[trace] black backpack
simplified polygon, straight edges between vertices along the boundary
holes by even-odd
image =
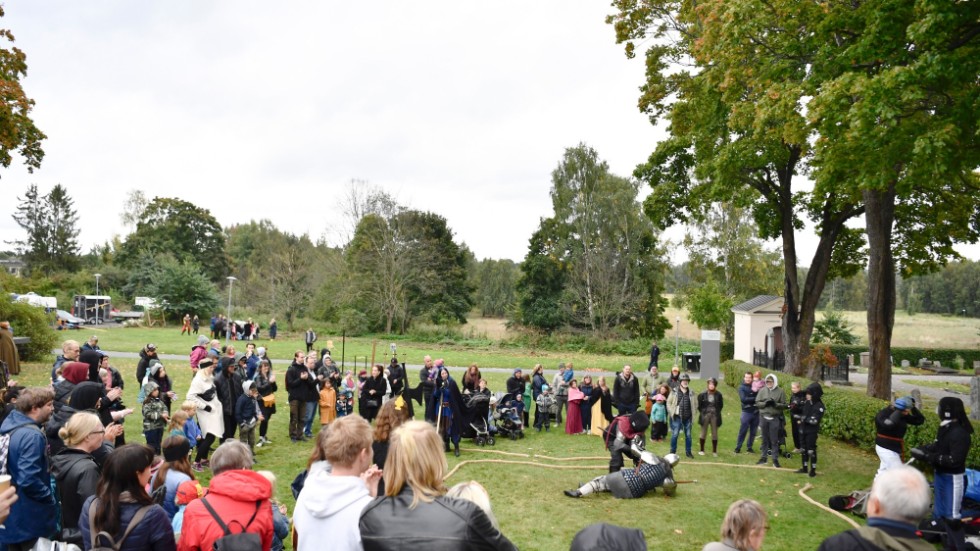
[[[99,499],[97,498],[91,502],[89,510],[89,520],[91,551],[118,551],[122,546],[126,539],[137,525],[142,521],[153,505],[149,505],[142,507],[136,512],[119,541],[115,541],[111,534],[104,531],[96,532],[95,522],[96,510]],[[110,541],[109,546],[105,546],[99,545],[100,538]]]
[[[217,513],[210,505],[206,498],[200,498],[206,508],[222,530],[224,534],[224,536],[215,540],[213,547],[214,551],[262,551],[262,542],[259,534],[246,532],[248,528],[254,520],[262,505],[262,500],[256,500],[256,509],[249,521],[244,525],[239,533],[233,534]]]

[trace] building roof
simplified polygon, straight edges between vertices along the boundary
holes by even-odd
[[[764,307],[777,302],[781,303],[784,299],[780,296],[766,295],[760,295],[735,306],[730,310],[733,312],[745,312],[752,313],[758,311]]]

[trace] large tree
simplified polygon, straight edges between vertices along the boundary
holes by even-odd
[[[14,242],[32,272],[47,274],[57,271],[71,271],[77,269],[79,265],[78,230],[77,226],[78,218],[71,198],[64,187],[58,184],[46,195],[41,198],[36,185],[30,185],[23,199],[18,198],[20,203],[13,217],[16,223],[27,232],[27,239]]]
[[[484,317],[504,317],[511,313],[516,301],[515,285],[520,272],[519,268],[514,262],[508,259],[485,259],[476,264],[475,269],[476,304]]]
[[[819,137],[813,162],[816,185],[828,189],[844,187],[859,190],[866,207],[865,224],[869,246],[867,319],[871,362],[867,394],[886,399],[891,398],[891,341],[896,303],[896,267],[908,274],[929,272],[957,255],[952,245],[957,242],[975,242],[980,234],[980,187],[974,171],[980,166],[980,86],[976,85],[980,68],[980,7],[976,3],[921,0],[917,2],[895,1],[828,4],[823,15],[823,47],[814,70],[826,79],[808,107]]]
[[[77,227],[78,218],[73,201],[64,187],[58,183],[47,196],[49,224],[50,229],[49,238],[49,246],[51,254],[51,268],[55,270],[71,271],[77,269],[80,263],[79,254],[78,238],[79,231]]]
[[[591,147],[581,144],[567,150],[553,173],[551,194],[555,222],[542,220],[542,228],[551,227],[560,262],[567,266],[562,289],[561,306],[569,323],[602,335],[617,327],[624,327],[639,334],[659,336],[666,327],[660,295],[663,287],[664,265],[658,260],[662,253],[658,248],[652,224],[640,214],[637,201],[638,184],[610,173],[607,165]],[[538,254],[534,242],[527,258],[526,276],[537,268],[531,255]],[[523,279],[523,291],[533,290],[530,279]],[[536,297],[527,297],[526,304],[534,304]],[[539,305],[547,307],[547,300]]]
[[[191,261],[205,267],[208,278],[214,282],[223,280],[229,275],[230,263],[225,248],[225,235],[219,223],[209,211],[181,199],[156,197],[147,206],[134,232],[127,237],[116,260],[124,266],[136,268],[140,257],[145,253],[155,254],[168,253],[182,261]]]
[[[36,102],[27,96],[21,85],[21,80],[27,76],[26,54],[16,46],[0,47],[0,81],[2,85],[0,89],[0,166],[9,167],[15,153],[19,154],[23,159],[28,171],[39,168],[44,155],[40,144],[46,137],[36,126],[29,114]],[[0,29],[0,41],[12,45],[14,41],[14,34],[8,29]],[[0,7],[0,18],[5,14]]]
[[[695,4],[657,0],[640,3],[618,0],[612,4],[620,11],[609,18],[629,56],[636,55],[636,43],[646,43],[647,80],[641,88],[639,106],[654,122],[667,121],[669,137],[657,145],[648,162],[637,168],[635,175],[653,188],[643,208],[659,228],[703,219],[713,203],[720,201],[751,208],[762,238],[780,238],[783,259],[784,329],[787,368],[796,375],[803,372],[818,303],[828,275],[846,274],[858,268],[838,251],[856,249],[860,237],[845,224],[864,211],[859,192],[821,189],[808,190],[796,178],[812,157],[811,133],[801,105],[818,90],[810,66],[818,48],[809,38],[818,24],[819,5],[773,5],[751,0],[713,1]],[[816,226],[818,241],[804,281],[799,281],[796,231],[802,229],[807,218]]]

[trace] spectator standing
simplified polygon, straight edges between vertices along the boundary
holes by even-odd
[[[357,522],[363,509],[377,494],[378,483],[383,473],[374,463],[371,425],[364,419],[353,414],[338,420],[330,426],[326,437],[317,441],[323,444],[322,454],[331,466],[331,471],[320,470],[308,475],[297,501],[293,519],[298,539],[298,551],[312,551],[322,549],[323,542],[330,541],[331,549],[358,551],[362,548]]]
[[[755,403],[758,408],[761,419],[761,429],[763,440],[760,459],[757,464],[766,464],[768,455],[772,455],[774,467],[779,468],[779,431],[784,418],[783,412],[786,408],[785,392],[778,385],[778,378],[772,373],[765,376],[764,386],[757,394]]]
[[[438,542],[440,549],[479,550],[511,550],[517,548],[495,528],[486,513],[477,505],[469,501],[446,497],[443,479],[447,466],[445,456],[440,452],[439,437],[432,425],[421,421],[410,421],[393,432],[386,468],[388,475],[384,497],[372,501],[361,513],[359,527],[363,548],[367,551],[381,551],[432,547],[433,542]]]
[[[206,336],[200,335],[197,339],[197,344],[192,347],[189,357],[189,363],[192,371],[196,371],[201,360],[207,357],[208,348],[207,348],[209,340]]]
[[[214,475],[210,482],[208,493],[205,497],[191,502],[185,510],[181,536],[178,546],[179,551],[212,551],[216,540],[226,536],[215,517],[219,517],[225,525],[231,527],[234,533],[243,532],[256,535],[256,542],[264,549],[271,549],[273,537],[273,522],[271,504],[272,486],[266,478],[252,470],[252,454],[246,445],[237,440],[229,440],[218,447],[213,456],[211,464]],[[215,512],[210,513],[208,506]]]
[[[479,380],[483,377],[476,363],[472,363],[463,376],[463,394],[474,393],[477,389]]]
[[[166,406],[160,398],[160,392],[156,383],[151,381],[144,385],[146,396],[142,409],[143,417],[143,431],[147,444],[156,454],[160,453],[163,434],[169,420],[169,415],[166,410]]]
[[[298,442],[305,439],[304,426],[306,415],[306,404],[312,401],[315,406],[318,401],[315,378],[306,367],[304,353],[298,350],[294,355],[294,360],[288,369],[285,376],[290,412],[289,434],[292,442]]]
[[[563,420],[562,412],[563,408],[567,410],[567,385],[564,380],[564,374],[566,370],[566,364],[563,362],[558,364],[558,372],[553,378],[551,388],[556,400],[557,408],[556,424],[561,424]]]
[[[694,397],[689,388],[690,376],[685,373],[680,376],[680,383],[676,391],[671,392],[667,400],[667,412],[670,420],[671,436],[670,453],[676,453],[679,433],[683,432],[685,436],[685,450],[687,458],[693,458],[692,449],[692,432],[693,413],[696,405]]]
[[[217,391],[217,395],[221,403],[224,420],[224,433],[222,437],[222,442],[235,437],[237,425],[235,414],[235,407],[239,397],[243,392],[242,388],[243,381],[237,372],[237,368],[234,361],[225,361],[223,365],[220,361],[218,365],[224,367],[214,376],[214,385]]]
[[[806,394],[802,389],[801,384],[797,381],[792,381],[790,387],[790,393],[788,409],[790,414],[793,449],[794,453],[801,453],[802,449],[802,444],[800,440],[801,434],[801,425],[799,419],[802,419],[802,410],[806,400]]]
[[[62,354],[57,356],[51,371],[51,382],[55,383],[58,378],[57,373],[64,363],[70,361],[77,361],[80,353],[80,347],[78,342],[74,340],[65,340],[62,345]]]
[[[91,453],[101,447],[105,430],[97,415],[87,412],[80,412],[74,414],[65,426],[61,427],[59,434],[66,447],[51,457],[51,475],[55,479],[61,512],[61,524],[62,529],[59,540],[83,547],[81,531],[77,525],[84,501],[91,496],[95,495],[100,475],[99,467]]]
[[[9,373],[13,375],[19,374],[20,370],[20,364],[19,353],[13,339],[13,334],[8,321],[0,322],[0,362],[6,363]]]
[[[87,342],[81,346],[80,351],[83,352],[89,350],[99,351],[100,349],[98,344],[99,340],[98,336],[93,335],[89,338]]]
[[[405,422],[407,418],[407,409],[404,404],[400,405],[394,399],[382,406],[375,424],[372,447],[374,454],[374,463],[383,469],[388,455],[391,433]],[[383,476],[378,485],[377,495],[383,495],[385,485]]]
[[[137,365],[136,373],[137,383],[142,385],[152,361],[159,361],[158,356],[157,349],[155,344],[149,343],[139,353],[140,358]]]
[[[582,404],[585,398],[584,394],[578,387],[578,383],[576,379],[572,379],[569,383],[569,387],[567,401],[568,406],[565,429],[566,434],[580,434],[584,433],[582,421]]]
[[[199,315],[195,314],[192,319],[192,324],[193,334],[197,335],[199,333],[200,325],[200,320]]]
[[[712,443],[712,455],[717,458],[718,430],[722,423],[723,395],[717,389],[717,378],[708,378],[707,389],[698,396],[697,400],[698,422],[701,427],[699,456],[705,456],[704,448],[707,435],[710,428]]]
[[[419,376],[424,398],[425,412],[425,420],[435,423],[435,418],[429,415],[435,415],[434,410],[431,406],[431,402],[435,391],[436,379],[438,375],[438,368],[437,370],[430,355],[426,355],[423,360],[424,364],[419,373]]]
[[[277,337],[278,331],[278,327],[276,319],[272,318],[269,325],[269,334],[270,340],[275,341]]]
[[[817,442],[819,426],[825,411],[824,405],[821,400],[823,391],[820,383],[814,382],[807,387],[805,394],[806,400],[799,415],[800,433],[800,440],[803,447],[801,455],[802,459],[802,468],[795,472],[802,474],[806,473],[809,465],[809,477],[816,477],[817,451]]]
[[[659,361],[660,349],[657,341],[653,341],[650,353],[650,361],[648,365],[648,370],[659,366]]]
[[[386,395],[387,385],[382,371],[383,367],[379,364],[376,364],[371,367],[371,374],[365,381],[362,389],[362,393],[364,400],[364,406],[362,410],[364,413],[364,419],[370,423],[377,415],[382,403],[382,398]]]
[[[747,446],[748,453],[754,453],[753,445],[759,423],[759,418],[758,409],[756,403],[757,392],[752,390],[752,383],[753,377],[751,372],[745,372],[743,376],[743,382],[738,388],[738,392],[741,405],[740,427],[738,433],[736,445],[734,452],[737,454],[741,453],[742,445],[748,435]]]
[[[254,380],[260,396],[259,405],[261,410],[262,416],[259,426],[259,439],[255,446],[260,447],[273,443],[267,437],[269,423],[272,415],[276,413],[276,393],[278,389],[275,373],[273,372],[271,362],[268,358],[264,358],[259,362],[259,367]],[[258,350],[263,350],[261,346]]]
[[[867,525],[826,538],[817,551],[862,551],[868,549],[878,549],[892,551],[935,551],[935,546],[922,539],[917,533],[919,521],[928,513],[930,500],[928,483],[922,473],[911,467],[899,465],[877,474],[866,505]]]
[[[193,470],[200,472],[210,464],[208,458],[215,439],[220,438],[224,433],[224,422],[223,405],[218,397],[214,381],[213,372],[215,365],[213,359],[208,358],[199,363],[199,368],[191,382],[186,398],[193,401],[197,408],[197,417],[203,437],[198,441],[195,462],[192,466]]]
[[[248,446],[253,455],[253,463],[258,461],[254,458],[255,438],[256,428],[261,420],[262,415],[258,405],[258,391],[253,381],[245,381],[243,384],[243,392],[236,402],[235,414],[239,429],[240,440]]]
[[[191,467],[189,456],[191,448],[188,440],[181,436],[170,436],[162,442],[164,462],[152,477],[150,484],[151,493],[155,494],[162,485],[164,489],[164,497],[161,504],[168,517],[172,521],[177,511],[177,506],[175,502],[178,487],[183,483],[190,480],[196,480]]]
[[[306,351],[307,353],[313,350],[314,344],[317,340],[317,336],[312,327],[309,327],[305,333],[305,337]]]
[[[172,551],[176,548],[173,531],[166,513],[159,505],[155,505],[145,489],[151,478],[151,467],[154,457],[152,449],[138,444],[127,444],[114,451],[106,461],[96,494],[85,501],[79,520],[85,551],[96,545],[103,546],[112,544],[107,539],[95,536],[101,532],[108,533],[119,546],[121,551]],[[96,531],[92,535],[92,525]]]
[[[596,387],[593,391],[590,401],[592,408],[592,434],[602,436],[604,429],[613,421],[612,408],[612,399],[611,392],[607,384],[604,376],[599,376],[596,382]]]
[[[640,389],[638,380],[632,372],[631,366],[625,365],[620,374],[616,375],[613,388],[613,397],[616,403],[617,409],[620,415],[631,414],[637,411],[639,399]]]

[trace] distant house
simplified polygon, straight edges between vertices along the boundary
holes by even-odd
[[[731,310],[734,314],[734,359],[749,363],[753,363],[753,349],[766,351],[770,357],[775,352],[783,350],[781,330],[782,307],[784,303],[783,296],[761,295],[734,306]]]
[[[21,260],[13,258],[6,259],[0,259],[0,267],[7,273],[18,277],[22,276],[27,267],[26,263]]]

